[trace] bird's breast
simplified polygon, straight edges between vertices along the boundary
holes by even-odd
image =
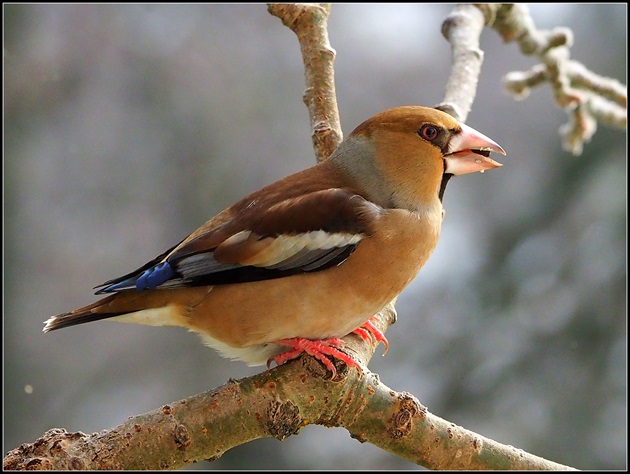
[[[413,212],[397,209],[384,211],[381,217],[382,223],[371,237],[366,240],[364,248],[359,247],[356,252],[362,252],[366,257],[356,259],[356,264],[365,259],[370,270],[370,276],[369,280],[374,282],[374,287],[366,286],[365,291],[370,291],[387,293],[385,304],[402,291],[418,273],[432,253],[436,246],[441,228],[442,217],[441,210],[433,212]]]

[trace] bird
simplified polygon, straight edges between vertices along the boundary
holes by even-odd
[[[282,365],[306,352],[319,360],[336,376],[334,359],[361,370],[360,365],[343,350],[343,337],[353,332],[367,340],[374,338],[389,348],[387,339],[372,322],[374,317],[415,278],[436,247],[444,215],[443,194],[451,177],[503,166],[489,157],[491,152],[506,154],[493,140],[437,108],[418,106],[399,106],[383,111],[359,124],[325,160],[255,191],[211,218],[177,244],[134,271],[96,286],[96,295],[108,295],[87,306],[45,320],[44,332],[104,319],[153,326],[181,326],[199,334],[205,344],[217,350],[223,356],[253,365]]]

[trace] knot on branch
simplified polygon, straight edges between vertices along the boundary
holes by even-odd
[[[300,412],[299,407],[290,401],[281,402],[280,400],[275,400],[270,404],[267,415],[267,421],[266,426],[270,435],[281,441],[294,434],[297,434],[304,424]]]
[[[70,433],[64,429],[55,428],[47,431],[44,435],[33,443],[24,443],[17,448],[9,451],[4,459],[3,466],[4,470],[82,470],[86,468],[82,460],[71,454],[71,447],[82,439],[89,436],[81,432]]]
[[[414,419],[418,416],[422,418],[426,417],[427,410],[414,396],[406,392],[399,393],[398,405],[398,409],[395,411],[390,420],[392,426],[387,430],[392,439],[398,439],[406,436],[412,431]]]
[[[188,431],[186,427],[182,424],[177,424],[174,429],[174,439],[178,449],[182,451],[186,450],[192,442]]]

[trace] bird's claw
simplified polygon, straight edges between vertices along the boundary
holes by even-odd
[[[289,350],[281,353],[268,359],[267,366],[269,369],[273,361],[279,366],[290,360],[295,359],[303,353],[307,353],[322,362],[331,373],[333,380],[337,374],[335,366],[327,356],[343,361],[350,367],[355,367],[362,373],[360,365],[350,356],[338,349],[345,345],[343,340],[336,338],[317,340],[313,340],[302,338],[292,338],[275,341],[276,344],[292,348]]]

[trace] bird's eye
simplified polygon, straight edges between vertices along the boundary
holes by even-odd
[[[424,139],[431,141],[435,140],[439,134],[439,129],[437,126],[429,124],[425,124],[418,130],[418,134]]]

